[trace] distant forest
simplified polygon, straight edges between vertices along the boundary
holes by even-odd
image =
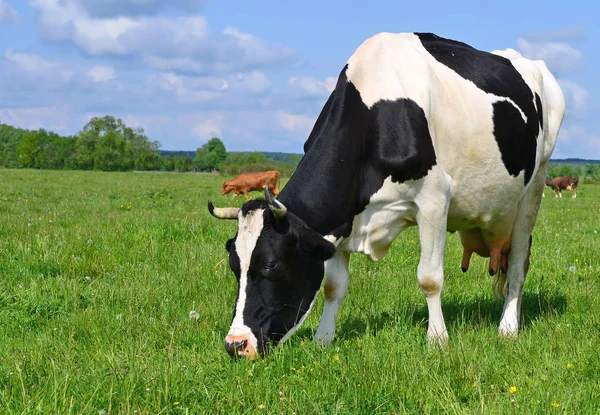
[[[221,172],[228,174],[236,174],[249,171],[278,170],[285,176],[292,175],[302,155],[273,152],[227,152],[220,138],[214,137],[195,151],[159,151],[160,143],[148,139],[142,128],[133,128],[126,125],[121,119],[110,116],[92,118],[78,133],[72,136],[62,136],[54,132],[43,129],[27,130],[0,123],[0,167],[12,168],[67,169],[113,171],[128,171],[135,170],[188,172],[192,171]]]
[[[175,151],[159,150],[160,142],[148,140],[142,128],[133,128],[126,125],[121,119],[110,116],[92,118],[78,133],[72,136],[62,136],[56,133],[42,129],[36,130],[27,130],[0,123],[0,167],[13,168],[68,169],[115,171],[145,170],[187,172],[194,171],[219,172],[230,175],[254,171],[277,170],[284,176],[290,176],[302,158],[302,154],[277,152],[251,152],[227,151],[222,141],[215,136],[195,151]],[[568,159],[551,159],[548,173],[548,177],[565,176],[584,177],[586,181],[600,182],[600,160],[570,158]]]

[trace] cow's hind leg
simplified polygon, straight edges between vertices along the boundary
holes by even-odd
[[[337,316],[348,287],[349,276],[348,271],[349,253],[338,249],[333,257],[327,262],[326,271],[326,280],[324,286],[325,303],[321,320],[316,333],[314,337],[316,342],[323,345],[328,345],[332,342],[335,332]]]
[[[514,224],[511,242],[511,249],[508,256],[507,285],[505,290],[501,281],[496,294],[505,295],[505,301],[498,333],[503,336],[516,336],[519,328],[520,312],[523,286],[529,267],[529,261],[532,238],[531,236],[541,201],[541,194],[543,190],[546,167],[540,169],[534,178],[533,182],[520,202]]]
[[[441,306],[441,294],[443,286],[443,267],[448,207],[452,192],[451,180],[443,171],[434,169],[428,178],[435,181],[434,186],[428,185],[427,189],[435,189],[435,191],[426,191],[420,194],[415,201],[418,207],[417,222],[419,229],[421,253],[417,272],[417,276],[420,287],[426,298],[429,316],[427,333],[430,341],[443,343],[448,337]]]

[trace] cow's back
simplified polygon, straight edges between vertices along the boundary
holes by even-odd
[[[356,86],[364,103],[371,108],[376,108],[384,102],[414,101],[424,112],[435,153],[436,165],[451,177],[453,184],[453,196],[450,208],[450,217],[500,217],[514,209],[541,163],[546,162],[552,152],[564,112],[564,99],[556,81],[542,62],[534,62],[526,59],[513,50],[492,54],[477,50],[465,44],[428,34],[398,34],[382,33],[364,42],[348,62],[347,80]],[[491,188],[503,190],[490,192]]]

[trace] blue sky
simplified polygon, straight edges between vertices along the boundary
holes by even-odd
[[[514,48],[530,58],[545,60],[561,84],[567,100],[567,112],[554,157],[600,158],[600,125],[597,75],[600,71],[600,26],[597,22],[600,7],[593,2],[561,1],[534,2],[479,0],[457,2],[345,1],[181,0],[0,0],[0,120],[24,128],[46,128],[62,134],[75,134],[93,116],[109,114],[122,118],[128,125],[141,127],[166,150],[194,150],[213,136],[220,136],[228,150],[253,150],[302,152],[302,146],[343,65],[360,43],[377,32],[430,32],[462,41],[483,50]]]

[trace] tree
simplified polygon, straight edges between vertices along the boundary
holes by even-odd
[[[23,138],[16,148],[18,162],[21,167],[30,168],[36,167],[36,160],[40,153],[39,143],[39,139],[37,134],[32,131],[28,131],[23,137]]]
[[[142,128],[130,128],[121,119],[110,116],[92,118],[78,134],[73,155],[67,164],[73,168],[111,171],[115,170],[124,171],[136,168],[144,170],[160,168],[160,154],[158,153],[159,143],[155,141],[150,141]]]
[[[176,156],[175,165],[175,170],[181,172],[188,172],[192,170],[193,168],[193,160],[190,156],[186,155],[187,156]]]
[[[227,157],[227,153],[224,145],[220,139],[216,137],[213,137],[201,147],[196,150],[196,156],[193,163],[202,171],[207,171],[218,170],[221,164]]]
[[[561,164],[557,166],[550,166],[546,175],[550,178],[561,177],[579,177],[581,171],[577,168],[567,164]]]
[[[171,155],[167,155],[162,157],[162,170],[169,171],[175,171],[176,165],[176,156]]]

